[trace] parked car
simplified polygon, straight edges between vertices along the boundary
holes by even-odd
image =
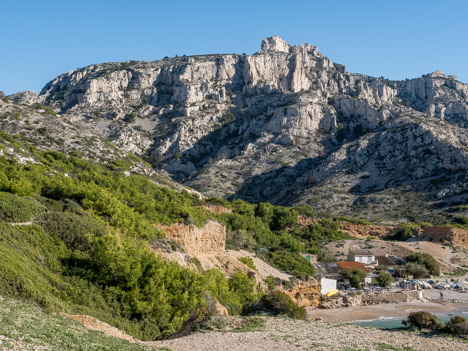
[[[424,281],[421,281],[421,287],[425,289],[431,289],[432,287],[430,284]]]
[[[448,289],[451,288],[451,285],[446,282],[440,282],[439,281],[438,286],[442,286],[444,289]]]
[[[447,283],[450,287],[451,288],[455,288],[455,283],[447,281],[446,280],[446,285]]]

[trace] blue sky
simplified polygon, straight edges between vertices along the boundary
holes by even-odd
[[[0,53],[0,89],[9,94],[22,90],[39,91],[50,80],[62,73],[94,63],[129,60],[155,60],[166,56],[214,53],[252,53],[258,50],[262,39],[276,34],[292,44],[310,43],[335,62],[346,64],[348,71],[395,79],[413,78],[438,69],[458,76],[459,80],[468,82],[468,1],[461,0],[349,1],[276,0],[198,1],[167,0],[161,1],[52,0],[2,0],[0,11],[1,48]]]

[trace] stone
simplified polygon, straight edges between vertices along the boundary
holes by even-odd
[[[276,35],[271,37],[265,38],[262,42],[261,47],[261,51],[265,52],[270,51],[282,52],[289,53],[289,47],[288,43]]]

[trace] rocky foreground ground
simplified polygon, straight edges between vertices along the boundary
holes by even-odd
[[[461,351],[468,350],[468,340],[442,336],[427,335],[415,332],[395,331],[387,331],[344,324],[336,324],[320,321],[301,321],[281,318],[263,317],[240,318],[236,317],[216,317],[198,331],[187,336],[175,339],[151,342],[140,342],[103,322],[88,316],[69,316],[49,313],[37,307],[19,302],[0,298],[0,350],[99,350],[118,351],[123,350],[146,351],[155,350],[174,351],[247,350],[251,351],[264,350],[305,350],[382,351],[386,350],[399,351],[430,351],[441,350],[450,351],[454,350]]]
[[[198,332],[188,336],[172,340],[159,341],[150,344],[157,347],[166,347],[174,351],[240,350],[258,351],[263,350],[334,350],[353,351],[392,350],[397,351],[401,350],[409,351],[418,350],[423,351],[448,350],[468,350],[468,340],[436,336],[430,336],[413,332],[391,331],[384,331],[372,328],[359,327],[347,324],[334,324],[317,321],[302,321],[279,318],[265,318],[265,325],[256,331],[246,332],[224,332],[220,331]]]

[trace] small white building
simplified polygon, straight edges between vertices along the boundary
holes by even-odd
[[[336,290],[337,288],[337,280],[333,279],[326,278],[322,277],[320,281],[321,285],[321,294],[324,295],[325,295],[331,291]]]
[[[375,255],[369,250],[365,249],[355,248],[351,248],[348,256],[350,261],[357,262],[359,262],[365,265],[371,265],[376,263]]]

